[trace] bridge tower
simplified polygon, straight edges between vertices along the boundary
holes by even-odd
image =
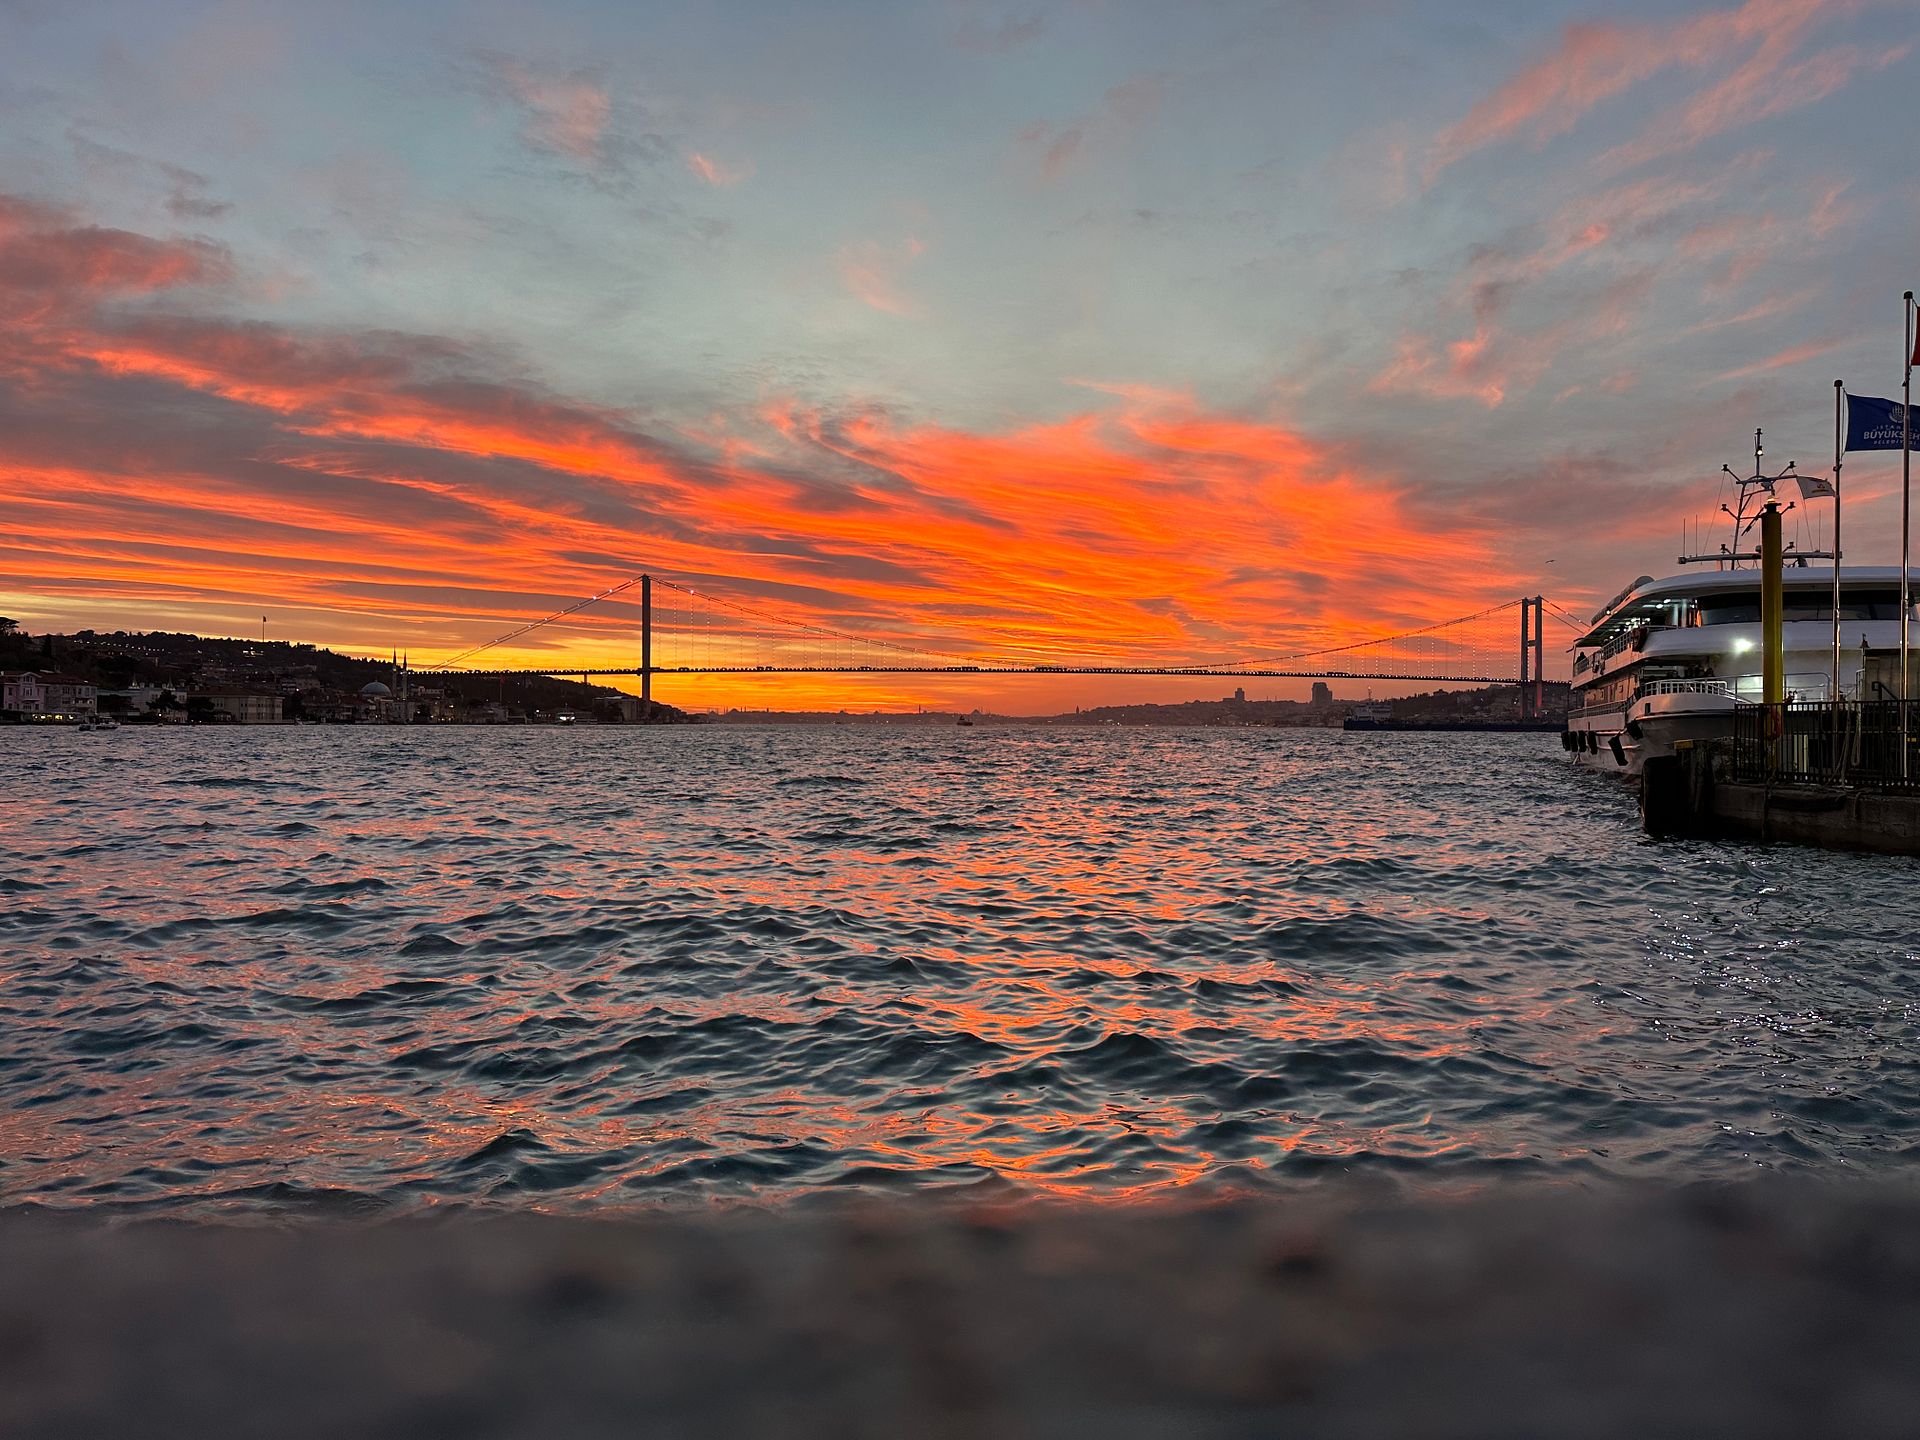
[[[1520,666],[1519,671],[1520,709],[1523,720],[1537,718],[1544,712],[1544,600],[1542,596],[1522,597],[1520,604]]]
[[[640,668],[641,696],[644,706],[650,707],[651,702],[652,598],[652,582],[650,574],[644,574],[641,578],[641,664]]]

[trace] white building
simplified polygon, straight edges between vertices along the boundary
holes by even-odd
[[[149,710],[162,694],[167,693],[169,687],[154,685],[131,685],[117,688],[98,691],[96,706],[112,697],[123,701],[122,712],[130,714],[141,714]]]
[[[57,672],[6,672],[0,675],[0,709],[47,717],[78,717],[94,713],[97,699],[97,686],[79,677]]]
[[[0,709],[31,714],[44,713],[44,698],[37,673],[5,672],[0,674]]]

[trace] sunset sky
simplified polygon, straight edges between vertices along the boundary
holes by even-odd
[[[1830,466],[1834,378],[1865,394],[1898,394],[1901,291],[1920,284],[1920,5],[1911,0],[1756,0],[1724,5],[1499,3],[678,5],[0,2],[0,610],[28,627],[257,632],[430,662],[646,569],[807,621],[961,654],[1207,660],[1383,635],[1538,591],[1581,616],[1638,574],[1670,571],[1684,521],[1711,514],[1721,463],[1741,468],[1762,425],[1771,461]],[[892,681],[662,683],[660,697],[683,704],[979,705],[1019,710],[1223,691],[1221,683]],[[1898,457],[1848,462],[1850,560],[1897,560]],[[530,663],[630,660],[633,609],[514,647]],[[1808,544],[1831,523],[1824,501],[1795,511]]]

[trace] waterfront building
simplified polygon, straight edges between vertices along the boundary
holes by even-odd
[[[222,687],[196,692],[193,699],[208,701],[214,716],[229,715],[235,724],[277,724],[283,721],[282,698],[275,692],[234,687]]]
[[[382,722],[394,720],[396,714],[396,704],[393,689],[382,682],[374,681],[362,686],[355,705],[355,719],[365,722]]]
[[[98,687],[81,677],[57,672],[6,672],[0,675],[0,709],[47,718],[77,718],[95,713]]]
[[[28,714],[38,714],[44,712],[44,699],[38,675],[30,672],[0,672],[0,709]]]
[[[137,715],[149,711],[162,694],[167,693],[168,687],[157,685],[129,685],[121,687],[99,690],[96,697],[96,708],[105,711],[115,711],[122,714]]]

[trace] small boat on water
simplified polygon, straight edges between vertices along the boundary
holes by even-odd
[[[1393,710],[1390,702],[1373,700],[1369,693],[1369,699],[1354,706],[1343,722],[1342,729],[1350,731],[1368,731],[1386,728],[1392,718]]]
[[[1733,519],[1733,542],[1711,553],[1680,557],[1682,564],[1712,564],[1714,569],[1661,577],[1641,575],[1598,611],[1572,647],[1575,657],[1564,747],[1584,764],[1637,779],[1648,759],[1671,755],[1677,743],[1732,735],[1738,710],[1763,703],[1762,567],[1750,530],[1778,482],[1798,475],[1761,476],[1756,436],[1756,474],[1741,480],[1737,508],[1721,507]],[[1782,574],[1783,674],[1788,701],[1868,700],[1867,652],[1897,649],[1900,639],[1901,572],[1898,566],[1840,566],[1836,577],[1832,552],[1784,550]],[[1920,568],[1910,572],[1909,599],[1920,592]],[[1836,589],[1840,624],[1836,648],[1834,622]]]
[[[118,721],[110,716],[95,714],[90,714],[80,720],[77,727],[80,731],[89,732],[115,731],[120,728]]]

